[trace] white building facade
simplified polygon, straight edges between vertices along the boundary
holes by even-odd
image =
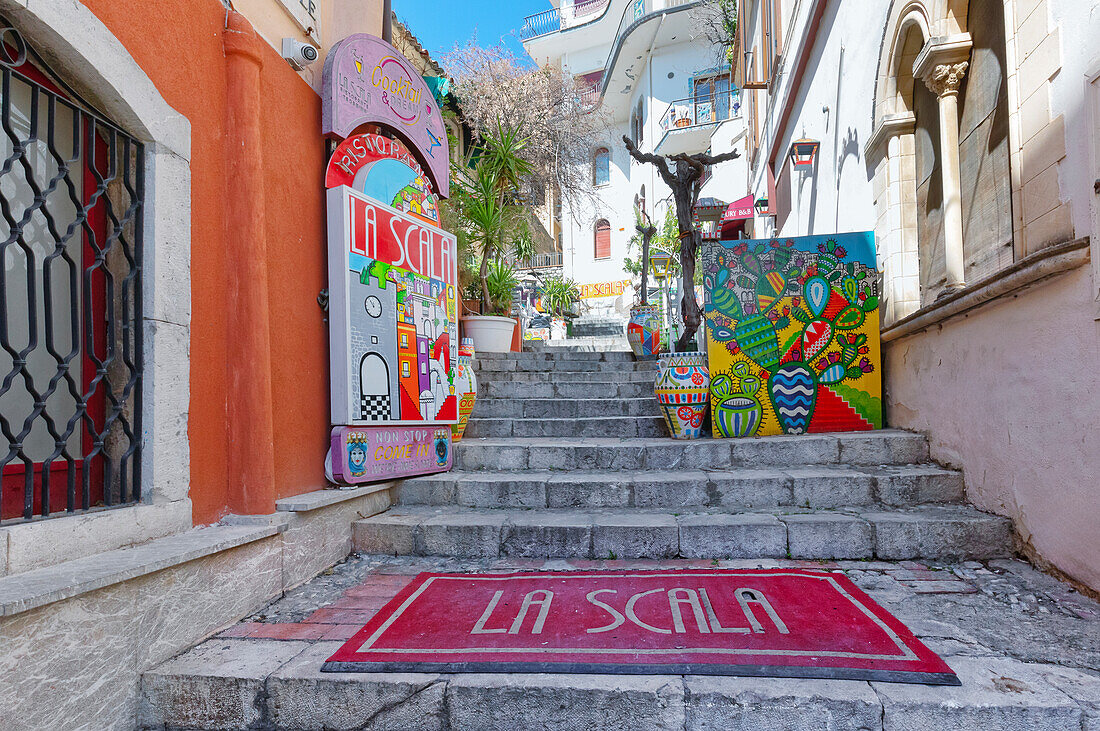
[[[593,0],[584,3],[566,4],[527,18],[520,35],[526,49],[539,66],[561,68],[589,87],[586,96],[605,111],[611,124],[605,139],[596,145],[590,161],[597,202],[564,202],[546,227],[558,235],[563,275],[574,279],[581,288],[586,316],[614,325],[624,323],[636,294],[623,264],[635,232],[636,201],[658,227],[671,204],[670,192],[653,166],[632,161],[621,138],[625,135],[635,140],[641,151],[665,154],[710,152],[717,155],[737,147],[743,151],[741,158],[714,166],[699,198],[712,197],[728,203],[747,194],[739,95],[731,80],[725,48],[709,40],[701,31],[702,3],[679,0]],[[641,255],[636,246],[629,254],[635,260]]]
[[[768,199],[768,214],[755,221],[758,236],[784,236],[874,230],[882,291],[886,423],[929,433],[936,460],[966,469],[968,498],[980,507],[1013,518],[1023,551],[1095,589],[1100,588],[1100,541],[1089,506],[1097,503],[1096,456],[1100,451],[1093,414],[1100,408],[1100,378],[1082,363],[1100,363],[1100,256],[1100,6],[1092,0],[743,0],[734,77],[741,87],[753,196]],[[805,171],[791,168],[791,143],[804,137],[820,143],[815,163]]]

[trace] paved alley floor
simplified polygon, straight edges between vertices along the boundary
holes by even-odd
[[[473,729],[490,728],[635,729],[817,728],[904,729],[1100,729],[1100,604],[1018,560],[972,561],[950,564],[912,562],[755,560],[585,561],[424,559],[354,555],[250,617],[148,673],[143,678],[142,728],[266,728]],[[319,673],[320,664],[419,572],[500,572],[516,570],[676,569],[707,568],[808,568],[840,570],[907,626],[958,673],[961,688],[863,681],[675,675],[659,676],[537,674]]]

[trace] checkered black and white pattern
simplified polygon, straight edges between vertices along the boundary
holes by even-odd
[[[360,419],[372,421],[384,421],[390,419],[390,396],[385,394],[380,395],[361,395],[361,408]]]

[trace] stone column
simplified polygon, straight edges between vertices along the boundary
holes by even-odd
[[[961,184],[959,147],[958,89],[969,63],[963,62],[936,65],[924,80],[928,87],[938,98],[941,173],[944,211],[946,281],[948,289],[959,289],[965,286],[961,200]]]
[[[922,49],[914,63],[914,76],[923,80],[926,86],[938,97],[941,182],[943,199],[946,281],[948,291],[965,287],[959,149],[958,90],[967,69],[971,43],[969,33],[955,36],[930,40]]]

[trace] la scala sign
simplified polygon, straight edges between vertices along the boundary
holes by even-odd
[[[365,123],[378,124],[392,132],[401,139],[423,167],[440,197],[449,197],[449,163],[446,131],[438,104],[424,80],[393,47],[380,39],[366,34],[354,34],[336,43],[326,57],[322,78],[322,132],[330,137],[345,138]]]

